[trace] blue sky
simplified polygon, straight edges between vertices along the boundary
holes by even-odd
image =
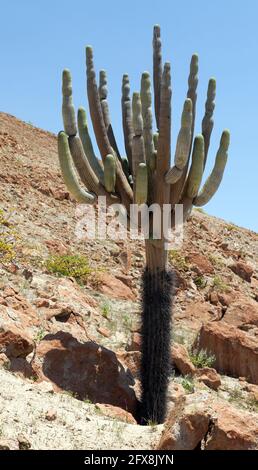
[[[61,73],[63,68],[70,68],[73,74],[74,96],[75,106],[87,105],[85,87],[85,44],[91,44],[94,48],[96,70],[103,68],[107,70],[109,81],[109,100],[113,125],[118,141],[123,149],[120,102],[121,76],[126,72],[130,74],[132,91],[138,91],[141,72],[152,69],[152,28],[155,23],[161,24],[163,47],[163,59],[171,61],[173,84],[173,126],[172,137],[175,144],[183,101],[186,93],[189,64],[191,54],[198,51],[200,63],[197,124],[195,132],[199,133],[203,113],[208,78],[214,76],[217,80],[217,94],[215,116],[215,123],[209,155],[208,172],[214,160],[221,132],[225,127],[231,130],[231,144],[228,164],[222,185],[213,199],[205,208],[207,212],[242,226],[258,231],[258,152],[257,148],[258,130],[258,30],[257,26],[258,0],[218,0],[211,2],[204,0],[161,0],[157,1],[143,0],[120,1],[56,0],[11,0],[1,4],[1,110],[42,128],[55,132],[62,128],[61,109]]]

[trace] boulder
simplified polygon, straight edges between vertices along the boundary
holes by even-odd
[[[107,273],[102,273],[98,281],[97,287],[100,292],[110,297],[123,300],[135,300],[135,296],[130,287],[120,280],[111,274]]]
[[[201,441],[209,430],[210,417],[209,413],[204,409],[193,406],[185,408],[180,416],[175,418],[174,409],[171,413],[165,425],[165,428],[157,448],[159,450],[195,450],[200,449]]]
[[[217,419],[214,420],[206,441],[205,450],[258,450],[258,418],[257,414],[235,409],[226,405],[218,404],[214,406],[214,410],[216,413]]]
[[[245,377],[252,383],[258,384],[258,346],[257,339],[249,335],[235,326],[230,324],[225,321],[221,321],[217,322],[209,322],[203,325],[200,331],[199,336],[194,346],[197,350],[206,350],[208,354],[214,355],[216,358],[214,365],[215,369],[224,374],[239,377]]]
[[[188,254],[186,258],[188,262],[190,262],[193,267],[193,269],[196,273],[200,275],[205,274],[213,274],[214,272],[214,268],[212,264],[209,259],[205,256],[199,253],[195,252]]]
[[[248,282],[251,282],[251,278],[253,274],[254,271],[252,267],[244,262],[242,261],[238,261],[233,264],[230,267],[232,271],[244,280]]]
[[[92,341],[81,343],[70,334],[61,331],[56,334],[50,334],[44,337],[37,349],[36,363],[38,372],[42,380],[50,380],[54,386],[56,391],[67,391],[77,398],[82,399],[88,399],[95,403],[100,403],[109,404],[123,408],[131,413],[135,412],[137,402],[134,390],[133,389],[134,381],[130,373],[126,371],[114,352]]]
[[[216,390],[220,387],[221,383],[221,379],[219,374],[217,373],[215,369],[207,367],[203,367],[205,368],[200,368],[195,370],[195,376],[197,377],[198,381],[202,382],[210,388],[214,390]]]
[[[116,406],[111,405],[107,404],[97,403],[96,408],[101,414],[114,419],[128,423],[133,424],[137,424],[137,423],[132,414],[123,409]]]
[[[187,349],[182,345],[178,343],[174,343],[171,350],[172,362],[176,367],[182,375],[193,375],[195,371],[195,367],[192,363],[189,356]]]
[[[0,350],[9,358],[24,358],[33,351],[34,345],[33,340],[29,336],[23,329],[16,326],[10,323],[6,323],[2,321],[0,325]]]

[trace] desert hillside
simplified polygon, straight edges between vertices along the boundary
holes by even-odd
[[[171,347],[171,380],[169,388],[169,409],[166,424],[141,426],[136,423],[136,410],[139,397],[140,328],[139,303],[140,278],[144,261],[144,248],[141,242],[115,242],[111,240],[82,241],[75,234],[81,216],[62,181],[58,164],[56,136],[6,114],[0,113],[0,416],[0,449],[212,449],[258,449],[258,234],[195,209],[186,226],[183,249],[170,252],[169,258],[176,275],[175,300],[173,310],[173,343]]]

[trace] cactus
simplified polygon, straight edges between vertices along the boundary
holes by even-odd
[[[106,191],[110,192],[114,192],[115,191],[116,171],[116,162],[115,157],[111,154],[107,155],[104,161],[104,182],[106,190]]]
[[[123,75],[121,107],[126,158],[122,158],[118,149],[111,123],[108,102],[107,78],[105,70],[100,72],[98,87],[94,66],[93,51],[89,45],[86,49],[87,92],[91,120],[102,162],[97,157],[93,148],[87,125],[85,109],[80,108],[78,112],[78,137],[73,104],[71,74],[67,69],[63,73],[63,110],[64,131],[58,135],[58,150],[62,174],[68,189],[79,202],[95,203],[98,195],[105,196],[109,205],[114,202],[124,204],[129,218],[131,204],[158,204],[162,208],[170,203],[172,225],[175,219],[175,204],[183,204],[184,221],[189,217],[193,206],[201,206],[209,201],[220,185],[227,160],[230,136],[226,129],[222,135],[213,170],[200,191],[200,187],[207,158],[213,126],[213,115],[215,104],[216,81],[212,78],[209,82],[204,117],[202,121],[202,133],[194,138],[196,111],[198,76],[198,55],[194,54],[191,59],[187,93],[182,112],[181,126],[177,139],[173,165],[170,169],[171,149],[171,88],[170,63],[162,61],[162,49],[160,27],[156,24],[153,35],[153,78],[155,118],[157,131],[155,133],[152,112],[151,80],[148,72],[142,73],[140,91],[133,93],[131,100],[129,78],[127,74]],[[172,314],[173,276],[168,264],[167,241],[163,231],[165,223],[162,216],[161,234],[158,239],[150,210],[149,215],[150,235],[145,241],[146,265],[142,280],[142,349],[141,378],[142,394],[138,419],[144,425],[150,420],[160,423],[164,421],[166,414],[167,390],[169,375],[170,347],[170,331]]]

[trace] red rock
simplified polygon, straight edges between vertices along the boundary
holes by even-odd
[[[165,425],[165,428],[162,434],[157,450],[194,450],[199,446],[201,441],[209,430],[210,417],[209,413],[201,409],[192,408],[188,410],[184,410],[182,415],[177,418],[173,409]]]
[[[215,369],[207,367],[203,367],[205,368],[196,369],[195,374],[196,378],[197,376],[198,381],[202,382],[210,388],[214,390],[216,390],[220,387],[221,383],[221,379],[219,374],[217,373]]]
[[[49,307],[49,301],[48,299],[40,298],[36,300],[35,303],[36,307],[39,308],[45,307]]]
[[[226,405],[218,404],[214,406],[217,415],[217,419],[213,421],[213,424],[206,440],[205,450],[258,450],[258,418],[256,413],[249,413],[242,410],[240,411]]]
[[[119,351],[117,354],[118,359],[121,361],[124,366],[128,368],[134,377],[137,377],[139,374],[140,367],[141,355],[140,351]]]
[[[132,424],[137,424],[137,423],[132,414],[123,409],[116,406],[106,404],[96,403],[96,408],[104,415],[117,420]]]
[[[130,351],[140,351],[141,349],[141,334],[137,332],[134,332],[132,335],[131,341],[129,345],[127,346],[127,350]]]
[[[190,375],[194,374],[195,371],[195,367],[192,363],[186,348],[182,345],[177,343],[174,343],[174,344],[171,351],[171,356],[172,362],[176,367],[182,375]]]
[[[228,324],[226,321],[219,321],[217,322],[208,322],[202,326],[198,339],[195,344],[195,348],[206,350],[208,354],[213,354],[216,358],[214,365],[215,369],[224,374],[238,377],[240,376],[244,376],[252,383],[258,384],[258,347],[257,340],[233,325]]]
[[[244,325],[253,325],[258,326],[258,303],[248,297],[242,295],[238,295],[235,300],[235,301],[231,303],[226,312],[222,320],[234,326],[240,327]]]
[[[111,335],[111,331],[108,329],[104,327],[98,327],[97,330],[101,335],[107,338],[109,338]]]
[[[124,274],[118,274],[120,275],[116,275],[116,278],[125,284],[130,288],[134,287],[132,286],[133,282],[132,281],[132,277]]]
[[[244,280],[248,282],[251,282],[251,278],[253,274],[254,271],[252,267],[242,261],[238,261],[231,265],[230,267],[232,271]]]
[[[219,303],[219,299],[218,294],[216,291],[212,291],[211,293],[210,291],[209,298],[210,302],[214,305],[217,305]]]
[[[98,290],[104,294],[113,298],[125,300],[135,300],[135,296],[130,288],[120,280],[108,273],[103,273],[100,277],[98,285]]]
[[[186,258],[193,266],[193,270],[199,274],[213,274],[214,272],[214,268],[212,264],[209,260],[208,258],[201,254],[196,252],[195,252],[188,254]]]
[[[19,357],[24,358],[33,351],[34,345],[32,339],[26,334],[24,330],[13,325],[9,324],[2,323],[0,326],[0,350],[6,354],[10,358],[15,358]]]
[[[57,391],[66,390],[74,393],[78,398],[83,399],[87,398],[94,402],[109,404],[123,408],[130,412],[134,413],[137,403],[135,393],[132,387],[134,383],[131,375],[127,373],[114,352],[91,341],[84,343],[78,342],[71,334],[63,332],[58,332],[57,334],[45,336],[38,346],[36,359],[37,369],[42,379],[51,381]]]

